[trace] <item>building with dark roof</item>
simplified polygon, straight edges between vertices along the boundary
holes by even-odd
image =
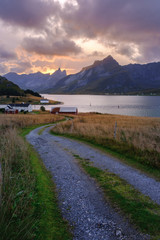
[[[7,108],[6,106],[5,111],[8,111],[10,109],[11,112],[11,109],[16,110],[18,110],[18,112],[25,111],[32,112],[32,105],[31,104],[27,104],[21,103],[23,104],[11,104],[7,105]]]

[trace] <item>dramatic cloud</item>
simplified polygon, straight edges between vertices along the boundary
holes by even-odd
[[[12,72],[16,72],[21,73],[26,72],[32,68],[32,66],[30,62],[24,61],[25,62],[20,62],[18,63],[17,61],[17,63],[13,65],[14,66],[10,68],[11,73]]]
[[[9,70],[7,66],[5,64],[1,63],[0,64],[0,75],[2,75],[8,72]]]
[[[63,58],[56,58],[54,62],[54,63],[56,66],[56,68],[60,67],[67,70],[67,73],[70,74],[75,73],[75,69],[77,69],[77,72],[83,70],[81,69],[85,66],[92,65],[90,64],[94,61],[92,59],[90,62],[90,59],[86,58],[86,56],[81,55],[81,58],[75,58],[71,59]]]
[[[54,39],[54,35],[53,38],[41,38],[43,37],[35,38],[28,38],[24,39],[23,46],[25,50],[29,52],[33,52],[41,55],[64,56],[71,54],[76,54],[81,52],[81,48],[75,44],[75,42],[71,40],[63,38],[59,39]]]
[[[116,53],[120,54],[118,55],[129,57],[127,58],[132,59],[135,60],[138,56],[139,58],[139,52],[136,45],[131,43],[130,45],[128,42],[127,46],[125,43],[115,43],[111,44],[108,44],[112,50],[113,51]]]
[[[88,54],[88,57],[105,57],[104,53],[103,53],[99,51],[94,51],[90,54]]]
[[[76,37],[82,37],[90,39],[98,39],[103,43],[109,42],[113,41],[127,46],[131,44],[136,44],[139,46],[139,50],[143,55],[144,51],[142,48],[143,44],[149,41],[148,48],[146,46],[146,52],[150,49],[155,38],[159,39],[157,43],[157,48],[160,43],[160,4],[159,0],[153,0],[155,1],[147,0],[136,0],[132,1],[124,0],[77,0],[78,4],[78,7],[73,6],[70,4],[66,4],[66,8],[65,11],[61,17],[64,19],[63,26],[69,36]],[[119,49],[119,54],[131,55],[131,52],[135,53],[134,49],[129,46],[128,52],[123,48]]]
[[[0,59],[7,59],[5,60],[16,59],[17,58],[17,54],[16,53],[12,51],[8,51],[0,46]]]
[[[66,8],[61,17],[65,20],[64,25],[65,29],[70,33],[77,35],[80,33],[89,38],[98,37],[101,35],[115,36],[123,39],[126,37],[131,40],[130,34],[132,36],[140,34],[139,39],[143,39],[142,32],[147,34],[155,32],[156,34],[160,29],[159,25],[160,19],[160,13],[159,15],[160,8],[160,4],[159,0],[153,0],[155,1],[147,0],[136,0],[132,1],[124,0],[87,0],[89,1],[82,0],[78,0],[78,7],[70,4],[66,4]],[[126,35],[123,33],[131,33]]]
[[[160,0],[136,0],[132,1],[126,0],[26,0],[0,0],[0,53],[1,69],[14,69],[18,71],[34,71],[34,64],[36,61],[36,69],[50,72],[54,71],[56,66],[54,63],[59,62],[64,70],[65,66],[72,72],[76,72],[86,64],[92,64],[95,60],[99,60],[110,54],[118,60],[122,65],[131,62],[135,62],[144,63],[152,61],[160,61],[160,7]],[[43,64],[37,65],[39,59],[44,62],[46,61],[46,68]],[[49,58],[53,59],[50,65]],[[31,65],[27,65],[28,61]],[[24,63],[23,67],[20,63]]]
[[[21,0],[0,0],[0,18],[5,21],[11,24],[14,24],[25,27],[34,27],[39,28],[47,24],[47,20],[49,17],[56,16],[60,8],[59,4],[53,0],[45,0],[47,1],[39,0],[29,0],[25,1]]]

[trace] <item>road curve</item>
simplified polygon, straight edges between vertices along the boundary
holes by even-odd
[[[105,200],[102,192],[91,178],[85,174],[78,164],[73,154],[77,154],[83,158],[88,158],[98,167],[106,169],[107,168],[124,178],[126,174],[126,181],[129,175],[132,179],[130,172],[134,173],[136,179],[138,175],[138,180],[134,179],[133,183],[136,183],[136,186],[139,190],[139,182],[140,184],[139,174],[142,178],[147,179],[144,183],[148,181],[148,176],[143,175],[129,167],[91,147],[82,143],[65,138],[48,134],[51,127],[45,128],[41,135],[38,134],[39,130],[44,127],[40,127],[32,131],[27,135],[27,139],[34,147],[41,157],[46,167],[51,173],[57,188],[59,205],[61,209],[63,217],[67,219],[69,223],[73,227],[74,240],[99,240],[103,239],[108,240],[123,239],[138,240],[149,239],[149,237],[138,233],[126,220],[112,209],[110,205]],[[151,184],[153,184],[155,180],[151,179]],[[121,176],[122,172],[126,173]],[[155,194],[152,193],[151,196]]]

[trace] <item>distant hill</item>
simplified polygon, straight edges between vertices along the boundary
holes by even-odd
[[[158,89],[148,89],[141,91],[133,92],[129,92],[129,95],[146,95],[149,96],[147,95],[155,96],[153,95],[160,96],[160,88],[156,88]]]
[[[52,74],[44,74],[40,72],[29,74],[22,74],[20,75],[16,73],[12,72],[5,74],[4,77],[5,77],[11,81],[16,84],[21,88],[25,90],[28,89],[30,89],[34,91],[41,92],[47,89],[51,88],[55,87],[54,86],[60,79],[65,77],[66,76],[66,72],[65,70],[63,71],[62,72],[60,68]]]
[[[101,61],[95,61],[93,65],[83,68],[79,73],[66,76],[66,77],[58,81],[53,87],[43,92],[47,93],[70,94],[129,94],[134,92],[136,93],[140,93],[144,91],[146,92],[151,90],[156,92],[156,89],[160,88],[160,62],[156,63],[150,63],[142,65],[138,64],[131,64],[123,66],[119,65],[119,63],[111,56],[109,56]]]
[[[15,84],[10,81],[9,81],[4,77],[0,76],[0,96],[5,95],[18,96],[22,96],[24,95],[24,91],[22,90]]]

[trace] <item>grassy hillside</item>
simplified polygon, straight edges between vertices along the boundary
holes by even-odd
[[[5,78],[0,76],[0,96],[5,95],[18,96],[22,96],[24,95],[24,91],[21,89],[15,84],[9,81]]]
[[[0,104],[18,103],[23,103],[21,102],[35,104],[40,104],[40,100],[42,97],[38,93],[28,89],[29,90],[25,90],[25,91],[21,89],[15,84],[9,81],[4,77],[1,77],[0,75]],[[59,102],[51,100],[50,100],[49,104],[58,104]]]

